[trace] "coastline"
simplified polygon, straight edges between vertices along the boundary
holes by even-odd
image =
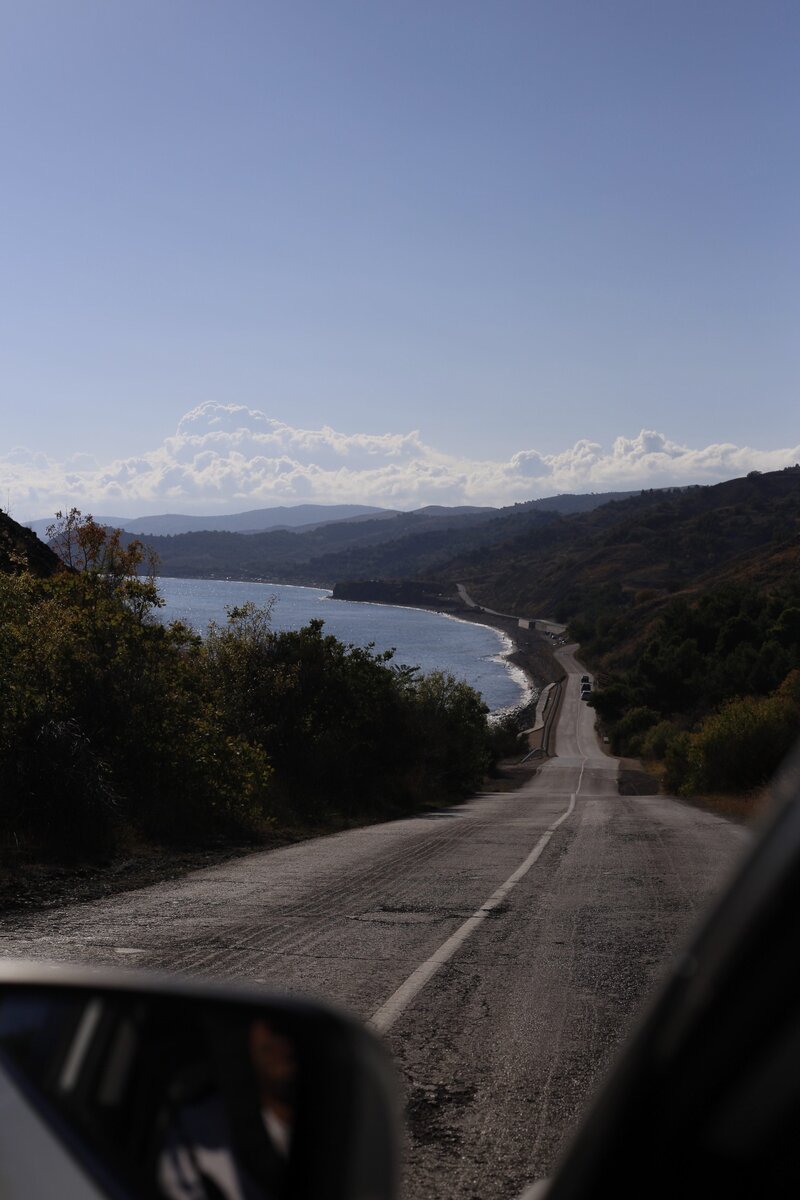
[[[441,614],[490,627],[504,634],[513,646],[513,650],[505,657],[523,672],[534,690],[541,691],[547,684],[558,681],[564,677],[564,670],[555,658],[551,644],[543,634],[535,630],[521,627],[518,618],[505,616],[484,611],[479,612],[466,607]]]
[[[469,607],[460,601],[446,608],[434,602],[399,605],[392,602],[371,598],[362,600],[346,600],[347,603],[381,603],[391,607],[406,607],[431,612],[452,619],[488,627],[504,635],[513,648],[509,653],[505,653],[501,656],[520,670],[525,677],[532,692],[536,695],[549,683],[557,682],[564,678],[564,670],[554,656],[552,645],[544,634],[536,630],[522,627],[519,623],[519,618]]]
[[[511,653],[502,656],[524,674],[532,691],[538,694],[548,683],[557,682],[564,677],[564,670],[555,658],[550,641],[541,631],[519,624],[525,619],[488,610],[472,602],[462,585],[450,585],[452,589],[435,582],[375,579],[336,584],[332,592],[332,598],[352,603],[382,604],[387,606],[414,608],[447,617],[488,627],[502,634],[513,646]]]
[[[361,605],[380,605],[384,607],[431,613],[450,620],[483,626],[501,634],[509,649],[501,649],[495,657],[505,664],[511,664],[524,679],[522,683],[528,698],[497,712],[504,712],[534,706],[538,695],[546,684],[562,677],[563,673],[553,657],[549,645],[540,634],[519,628],[515,618],[508,619],[466,608],[458,609],[442,608],[433,603],[399,604],[389,600],[367,599],[349,599],[330,595],[326,599],[335,599],[343,603]],[[530,644],[519,635],[527,634],[538,639]],[[561,672],[551,678],[552,671]]]
[[[390,607],[432,612],[450,618],[482,625],[498,631],[508,638],[513,647],[509,654],[503,654],[503,658],[521,670],[532,690],[538,692],[549,683],[563,679],[563,670],[555,659],[548,639],[536,630],[521,628],[518,618],[469,607],[456,595],[446,597],[441,595],[427,603],[419,596],[411,604],[393,599],[384,599],[374,595],[356,599],[335,594],[335,585],[320,583],[315,584],[268,580],[258,577],[240,578],[205,576],[163,576],[168,579],[189,580],[201,580],[205,582],[259,584],[268,586],[301,588],[305,590],[328,593],[329,598],[343,600],[350,604],[380,604]]]
[[[280,597],[284,591],[318,598],[324,602],[313,614],[327,620],[324,610],[329,600],[346,602],[337,607],[340,614],[335,620],[332,612],[329,630],[336,633],[338,619],[344,626],[338,635],[346,641],[359,639],[358,631],[348,629],[353,621],[344,612],[353,606],[399,610],[409,615],[423,613],[481,626],[496,636],[482,638],[483,646],[473,656],[477,670],[481,659],[509,681],[492,685],[487,681],[492,720],[502,719],[507,713],[532,709],[540,691],[552,677],[552,662],[542,660],[541,649],[547,650],[547,639],[536,637],[537,645],[531,647],[515,619],[506,620],[470,609],[458,596],[437,595],[428,589],[385,595],[338,595],[332,586],[285,583],[268,580],[193,578],[178,576],[158,576],[158,586],[167,604],[157,615],[162,622],[180,618],[202,634],[210,620],[222,620],[217,610],[221,604],[211,599],[217,588],[251,588],[256,603],[262,602],[255,593]],[[470,679],[469,667],[445,661],[444,667]],[[429,634],[429,655],[439,638],[450,641],[446,634]],[[209,589],[196,598],[189,594],[194,583]],[[425,662],[423,668],[431,671],[437,664]],[[228,603],[241,603],[237,593]],[[276,617],[276,628],[282,628],[281,617]],[[301,616],[305,609],[300,601]]]

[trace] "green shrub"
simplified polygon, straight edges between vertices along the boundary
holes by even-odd
[[[682,731],[671,721],[662,720],[648,730],[643,736],[641,741],[640,754],[642,758],[653,760],[664,760],[672,744]]]
[[[423,803],[459,798],[479,785],[501,733],[490,733],[485,705],[469,685],[439,671],[424,675],[412,668],[395,668],[391,653],[341,643],[316,620],[299,631],[274,631],[268,606],[245,605],[231,610],[226,624],[212,624],[204,641],[179,622],[166,627],[151,617],[160,600],[153,579],[135,576],[140,553],[72,511],[61,529],[64,551],[78,568],[43,581],[24,575],[0,577],[0,837],[27,840],[60,853],[90,856],[105,852],[132,829],[152,840],[187,843],[254,834],[284,816],[326,821],[333,815],[412,810]]]
[[[779,695],[763,699],[747,697],[730,701],[705,720],[690,740],[686,775],[679,789],[685,794],[708,791],[745,791],[762,784],[770,778],[793,745],[800,731],[797,709],[786,703]]]
[[[502,760],[524,752],[526,748],[520,740],[522,728],[519,712],[512,711],[490,723],[488,731],[488,748],[491,766],[495,765]]]
[[[611,743],[613,753],[639,755],[641,748],[641,736],[659,721],[659,713],[645,706],[639,706],[629,710],[612,726]]]

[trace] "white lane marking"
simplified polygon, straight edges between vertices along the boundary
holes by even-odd
[[[502,901],[538,860],[556,830],[574,811],[577,795],[580,790],[586,763],[581,765],[578,783],[575,792],[571,793],[569,805],[562,815],[549,826],[525,860],[473,915],[466,920],[425,962],[421,964],[369,1019],[368,1024],[378,1032],[386,1032],[436,972],[454,955],[456,951]]]

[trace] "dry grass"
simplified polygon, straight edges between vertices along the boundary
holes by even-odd
[[[743,824],[749,824],[758,819],[769,803],[769,793],[765,788],[742,794],[707,794],[684,798],[686,803]]]
[[[712,793],[680,798],[687,804],[743,824],[750,824],[758,819],[770,802],[769,788],[761,788],[740,794]],[[636,767],[656,785],[654,791],[667,792],[664,781],[664,764],[653,760],[638,762],[638,760],[622,758],[620,762],[620,777],[630,776],[634,780],[638,773]],[[635,789],[627,794],[637,794]]]

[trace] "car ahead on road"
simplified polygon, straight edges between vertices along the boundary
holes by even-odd
[[[322,1196],[345,1200],[391,1200],[398,1190],[397,1098],[388,1056],[379,1041],[351,1018],[320,1005],[244,990],[129,974],[74,970],[10,961],[0,967],[0,1195],[5,1198],[165,1197],[180,1200],[278,1200]],[[800,908],[800,764],[795,757],[776,785],[773,815],[725,894],[674,965],[671,975],[617,1063],[553,1176],[524,1194],[558,1200],[616,1197],[779,1197],[800,1195],[800,974],[796,941]]]

